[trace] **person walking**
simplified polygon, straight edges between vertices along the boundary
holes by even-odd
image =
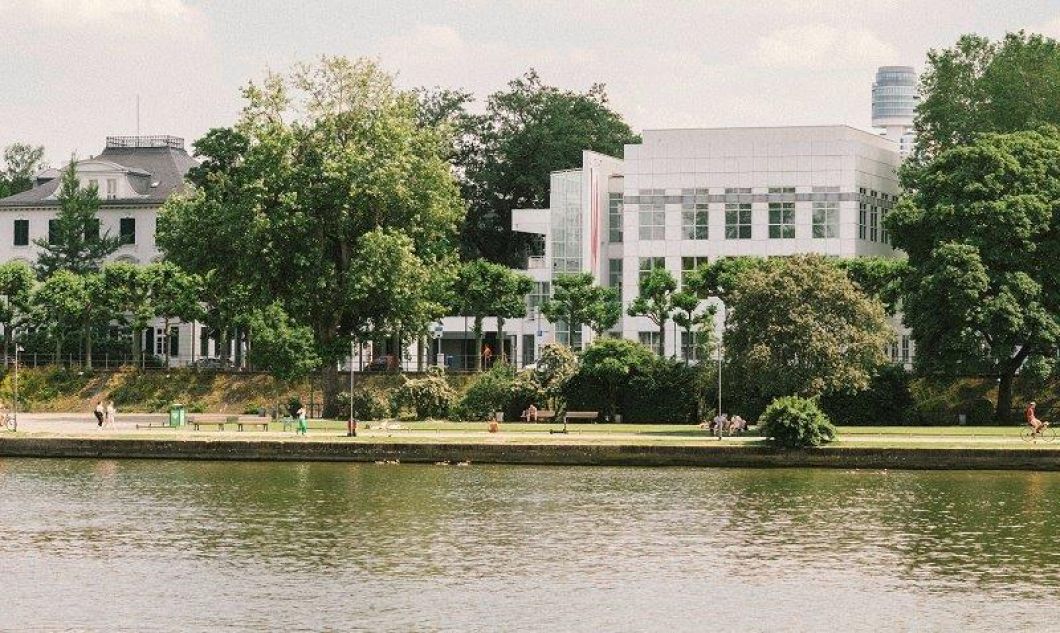
[[[108,402],[105,410],[104,419],[105,425],[109,428],[113,428],[115,421],[116,413],[116,409],[113,400]]]
[[[492,364],[493,352],[489,345],[485,345],[482,352],[483,366],[485,369],[489,369]]]
[[[297,418],[298,422],[297,429],[297,433],[303,435],[303,436],[307,435],[307,426],[306,411],[304,406],[300,406],[297,412]]]
[[[101,428],[104,422],[105,409],[102,400],[97,402],[94,410],[94,414],[97,421],[97,426]]]

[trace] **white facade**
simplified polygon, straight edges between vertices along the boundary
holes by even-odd
[[[568,343],[568,333],[543,319],[533,309],[549,291],[554,274],[590,271],[599,284],[619,288],[624,310],[637,295],[640,274],[653,266],[664,266],[676,277],[700,264],[727,256],[782,256],[800,253],[818,253],[844,257],[897,255],[888,242],[882,221],[899,196],[896,172],[900,159],[893,142],[870,133],[845,126],[647,130],[641,143],[624,146],[625,160],[584,151],[581,168],[552,174],[549,209],[519,210],[513,213],[512,230],[541,235],[545,245],[543,257],[531,258],[526,272],[540,285],[536,296],[529,297],[531,316],[504,325],[517,363],[533,362],[540,344],[557,340]],[[658,329],[648,318],[623,316],[614,332],[626,338],[654,344]],[[681,357],[681,334],[671,322],[665,338],[665,355]],[[444,320],[447,333],[460,331],[457,317]],[[895,354],[910,346],[908,338],[900,339]],[[588,341],[592,332],[583,327],[581,341]]]

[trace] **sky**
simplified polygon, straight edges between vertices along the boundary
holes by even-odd
[[[240,89],[247,81],[326,54],[378,58],[403,87],[440,86],[467,89],[482,98],[533,66],[549,84],[582,91],[597,81],[605,84],[613,107],[637,130],[662,128],[843,123],[863,128],[869,126],[871,85],[877,65],[911,65],[921,69],[928,49],[952,45],[961,33],[974,32],[994,38],[1021,28],[1060,38],[1060,0],[562,0],[374,0],[0,0],[0,148],[17,141],[45,146],[49,163],[62,164],[74,153],[82,157],[100,152],[107,135],[136,134],[139,95],[141,134],[177,134],[190,143],[212,127],[232,125],[241,107]]]

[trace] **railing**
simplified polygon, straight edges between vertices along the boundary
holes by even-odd
[[[547,268],[546,258],[542,256],[529,256],[527,262],[527,269],[543,269]]]
[[[106,137],[106,148],[150,148],[165,147],[182,150],[184,149],[184,138],[166,135],[151,135],[147,136],[110,136]]]

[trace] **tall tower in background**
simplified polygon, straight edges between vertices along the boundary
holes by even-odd
[[[872,91],[872,126],[885,130],[883,136],[898,143],[900,156],[905,157],[912,151],[914,139],[913,126],[915,111],[920,99],[917,86],[918,78],[914,68],[909,66],[883,66],[878,68]]]

